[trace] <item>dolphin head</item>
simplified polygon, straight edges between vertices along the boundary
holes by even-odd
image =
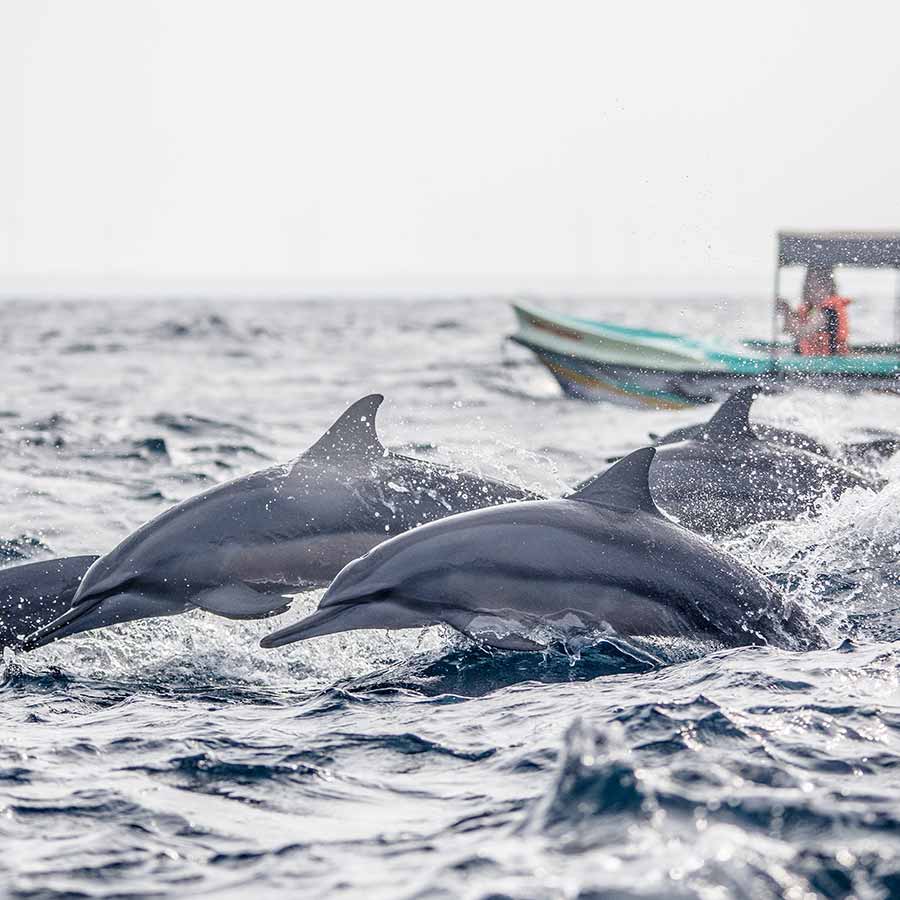
[[[168,585],[164,567],[148,566],[139,553],[129,552],[121,545],[112,552],[96,560],[84,576],[73,598],[71,608],[49,624],[28,636],[26,643],[27,649],[34,649],[70,635],[152,616],[169,615],[184,611],[186,602],[173,602],[172,589]]]
[[[369,553],[350,562],[341,570],[331,583],[320,601],[321,608],[353,603],[383,596],[397,589],[399,585],[396,580],[385,577],[382,555]]]
[[[418,627],[436,623],[438,619],[420,604],[409,598],[409,592],[404,590],[404,578],[394,578],[382,567],[384,544],[365,555],[347,564],[334,579],[313,614],[263,638],[260,642],[262,648],[275,648],[300,640],[354,629]]]

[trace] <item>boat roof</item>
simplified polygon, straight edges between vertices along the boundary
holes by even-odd
[[[900,232],[872,231],[839,231],[809,232],[784,231],[778,233],[778,266],[807,265],[832,267],[837,265],[875,268],[884,267],[900,268]]]

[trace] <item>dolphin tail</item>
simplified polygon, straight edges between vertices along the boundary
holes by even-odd
[[[280,647],[293,642],[340,632],[363,629],[395,629],[417,627],[438,624],[440,620],[422,610],[391,600],[378,599],[320,608],[302,620],[264,637],[260,642],[260,646],[266,649]]]
[[[185,611],[186,604],[164,603],[142,594],[127,592],[76,605],[51,622],[26,637],[24,643],[24,649],[32,650],[71,635],[143,618],[176,614]]]

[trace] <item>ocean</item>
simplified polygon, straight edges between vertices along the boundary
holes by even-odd
[[[878,494],[858,490],[821,503],[818,517],[754,527],[719,542],[790,593],[827,634],[828,648],[802,654],[758,646],[705,653],[682,648],[662,665],[635,662],[603,646],[577,653],[509,653],[478,648],[447,628],[336,635],[266,651],[258,638],[312,610],[322,592],[304,593],[280,619],[236,623],[198,612],[77,635],[28,654],[5,652],[0,674],[0,894],[18,898],[226,897],[499,898],[588,900],[611,897],[900,897],[900,458],[877,465],[888,485]],[[708,417],[711,411],[649,412],[569,400],[527,352],[502,343],[514,320],[503,299],[451,300],[3,302],[0,306],[4,390],[0,399],[0,565],[109,550],[130,531],[176,502],[217,483],[293,457],[310,445],[351,402],[372,391],[384,393],[379,432],[389,448],[558,495],[657,433]],[[831,446],[900,424],[900,396],[797,393],[759,399],[754,418],[806,431]],[[709,334],[767,334],[767,309],[739,302],[545,300],[547,306],[638,325]]]

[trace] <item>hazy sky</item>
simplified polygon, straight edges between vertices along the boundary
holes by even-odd
[[[3,0],[0,14],[0,292],[82,289],[86,286],[139,290],[422,291],[744,291],[765,292],[769,286],[777,228],[900,228],[900,5],[894,2],[528,2],[520,0],[254,2],[109,0]]]

